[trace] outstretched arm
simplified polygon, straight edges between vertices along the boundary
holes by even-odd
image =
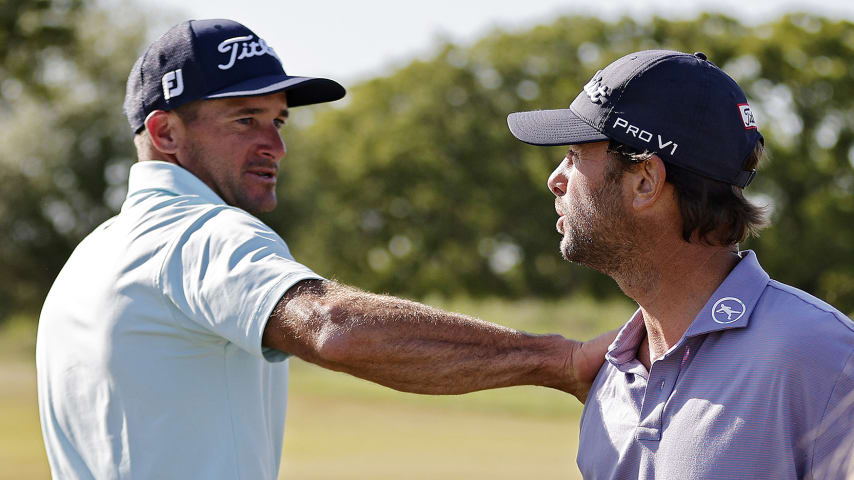
[[[460,314],[447,312],[414,302],[393,297],[373,294],[325,280],[308,280],[297,283],[280,301],[265,329],[263,340],[264,346],[288,352],[307,361],[334,370],[345,372],[401,391],[432,394],[456,394],[492,388],[516,385],[540,385],[567,391],[583,401],[603,361],[606,348],[614,336],[612,332],[584,344],[558,335],[533,335]]]

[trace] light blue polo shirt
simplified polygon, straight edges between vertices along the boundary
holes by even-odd
[[[692,322],[682,339],[647,371],[635,355],[645,329],[641,312],[636,312],[611,345],[585,405],[581,421],[578,465],[585,479],[747,479],[844,478],[854,447],[854,322],[829,305],[804,292],[770,279],[760,266],[753,251],[748,251]]]
[[[53,478],[76,479],[156,478],[161,479],[273,479],[277,476],[282,448],[288,377],[286,354],[261,347],[265,324],[282,295],[298,280],[321,278],[293,259],[284,241],[266,225],[243,210],[229,206],[199,179],[176,164],[143,161],[131,167],[128,196],[119,214],[98,227],[77,247],[53,285],[41,313],[36,350],[40,415],[45,443]]]

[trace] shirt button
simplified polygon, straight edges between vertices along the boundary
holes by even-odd
[[[659,387],[660,390],[663,390],[665,386],[665,380],[662,380]]]

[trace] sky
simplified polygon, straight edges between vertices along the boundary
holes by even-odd
[[[137,0],[144,6],[158,12],[164,21],[163,30],[188,18],[229,18],[245,24],[275,49],[289,75],[326,76],[347,84],[387,73],[417,57],[429,57],[440,38],[463,44],[471,43],[495,28],[510,30],[527,29],[539,23],[550,23],[555,17],[565,14],[585,14],[613,20],[626,15],[642,20],[656,15],[668,18],[692,18],[702,11],[721,12],[752,25],[773,19],[785,12],[803,11],[835,18],[854,19],[854,3],[849,0],[797,1],[773,0],[586,0],[436,0],[424,1],[362,0],[356,1],[334,0],[259,0]],[[120,4],[123,0],[105,0],[109,3]]]

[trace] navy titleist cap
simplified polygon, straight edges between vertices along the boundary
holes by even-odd
[[[124,109],[134,133],[143,129],[146,116],[154,110],[170,110],[196,100],[230,97],[263,95],[280,91],[287,91],[287,104],[291,107],[338,100],[345,95],[345,89],[334,80],[287,75],[276,53],[266,42],[246,27],[234,21],[221,19],[187,21],[173,27],[151,45],[135,63],[128,79]]]
[[[595,74],[567,109],[530,111],[509,114],[507,121],[513,136],[527,143],[545,146],[580,144],[612,139],[641,151],[653,152],[664,160],[706,177],[741,187],[747,186],[755,175],[755,170],[743,171],[743,164],[762,137],[744,93],[733,79],[699,53],[693,55],[674,51],[652,50],[632,53],[617,60]]]

